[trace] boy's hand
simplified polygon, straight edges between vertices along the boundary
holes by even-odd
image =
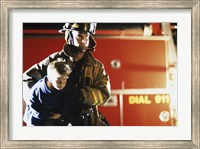
[[[61,116],[61,114],[57,113],[50,113],[53,114],[49,117],[52,119],[59,119]]]

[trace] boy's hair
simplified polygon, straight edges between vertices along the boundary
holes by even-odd
[[[72,71],[70,66],[63,61],[56,60],[52,62],[48,65],[47,70],[47,74],[51,74],[50,73],[51,70],[55,70],[61,75],[70,74],[71,72]]]

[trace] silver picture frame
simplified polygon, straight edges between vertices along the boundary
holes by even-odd
[[[200,129],[200,110],[199,112],[200,106],[200,70],[199,72],[200,64],[200,44],[199,46],[200,38],[200,0],[162,0],[158,1],[140,0],[135,1],[131,0],[125,1],[121,0],[115,1],[114,0],[108,1],[104,0],[98,1],[93,0],[67,1],[62,1],[53,0],[55,1],[42,0],[38,1],[8,0],[1,0],[1,40],[0,65],[1,63],[0,72],[1,81],[0,96],[0,101],[1,117],[0,121],[1,133],[1,140],[0,144],[2,149],[15,148],[27,148],[52,148],[56,149],[67,148],[121,148],[165,148],[183,148],[200,149],[200,135],[199,137]],[[188,140],[171,141],[167,140],[161,141],[150,140],[132,141],[127,141],[121,140],[116,141],[104,140],[90,141],[92,140],[84,141],[72,141],[66,140],[58,141],[60,140],[48,141],[43,140],[37,141],[32,141],[26,140],[22,141],[14,140],[9,140],[9,72],[9,28],[9,13],[11,9],[25,9],[43,8],[47,9],[62,8],[69,9],[73,8],[96,9],[102,9],[106,8],[113,9],[137,9],[141,8],[150,9],[190,9],[192,17],[192,39],[191,43],[192,53],[192,97],[192,110],[191,114],[192,122],[191,120],[192,126],[192,139],[188,141]]]

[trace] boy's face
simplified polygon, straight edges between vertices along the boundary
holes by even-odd
[[[61,90],[66,86],[68,75],[69,74],[61,75],[56,71],[52,71],[51,75],[50,73],[50,78],[49,79],[51,80],[49,80],[52,84],[53,87],[58,90]]]

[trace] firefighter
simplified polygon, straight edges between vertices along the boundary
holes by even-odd
[[[80,104],[76,107],[78,112],[75,117],[74,115],[70,121],[70,125],[75,126],[100,126],[109,125],[104,116],[98,112],[98,106],[106,103],[110,96],[110,83],[108,74],[105,71],[104,65],[91,54],[95,51],[96,42],[93,36],[95,34],[97,23],[66,23],[63,27],[59,32],[65,34],[65,43],[62,50],[58,52],[54,53],[50,55],[42,61],[34,65],[23,73],[23,97],[25,101],[28,94],[32,86],[39,80],[44,77],[47,73],[47,68],[48,64],[55,60],[60,59],[64,61],[72,67],[72,72],[68,79],[68,90],[70,94],[68,97],[61,97],[68,99],[76,101]]]

